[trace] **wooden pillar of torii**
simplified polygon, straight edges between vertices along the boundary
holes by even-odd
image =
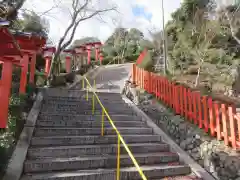
[[[99,51],[102,44],[101,42],[90,42],[92,43],[87,43],[84,45],[86,48],[86,50],[88,54],[88,64],[92,63],[91,62],[91,51],[94,46],[95,50],[95,61],[96,61],[100,58],[98,57],[99,55]]]
[[[45,67],[44,71],[47,77],[49,75],[50,69],[52,58],[55,52],[56,52],[56,48],[54,47],[50,47],[50,46],[48,47],[44,47],[43,49],[43,53],[45,61]]]
[[[81,46],[83,45],[79,46],[75,46],[74,49],[76,53],[76,54],[79,58],[80,60],[79,65],[81,66],[85,64],[87,64],[87,62],[85,62],[85,58],[83,57],[87,56],[84,54],[86,54],[86,50],[85,46]]]
[[[12,35],[8,30],[7,28],[1,27],[0,30],[0,40],[1,38],[0,45],[0,50],[1,48],[0,55],[0,62],[2,65],[2,69],[0,83],[0,99],[1,103],[0,118],[0,129],[2,128],[6,128],[8,123],[8,113],[9,101],[11,93],[12,76],[13,66],[14,64],[19,65],[20,65],[20,59],[22,55],[20,50]]]
[[[21,66],[22,64],[21,73],[20,86],[19,93],[21,94],[25,94],[26,92],[27,79],[27,75],[29,71],[29,62],[30,64],[30,65],[29,84],[34,84],[35,69],[36,63],[36,56],[39,51],[41,51],[46,42],[46,38],[37,34],[29,33],[16,32],[14,35],[14,36],[20,47],[23,57],[21,60]]]
[[[76,52],[72,49],[66,49],[62,52],[66,53],[65,60],[65,64],[66,72],[69,73],[71,72],[72,58],[75,53]]]
[[[99,53],[99,58],[101,66],[102,64],[103,58],[103,54],[101,53]]]

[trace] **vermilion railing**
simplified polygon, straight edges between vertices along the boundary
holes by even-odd
[[[142,53],[141,53],[136,61],[136,64],[141,64],[144,58],[147,53],[147,49],[144,49]]]
[[[132,70],[132,77],[134,82],[149,93],[153,94],[166,105],[174,110],[175,114],[181,115],[187,120],[202,129],[211,136],[215,137],[219,140],[224,140],[225,145],[231,145],[235,149],[240,147],[240,117],[236,113],[236,109],[235,105],[222,103],[218,101],[213,100],[211,96],[202,96],[199,91],[196,91],[178,84],[169,80],[165,77],[157,75],[151,72],[146,71],[138,67],[134,63]]]

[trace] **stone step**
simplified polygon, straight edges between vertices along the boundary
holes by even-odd
[[[46,113],[57,113],[55,114],[62,113],[66,113],[76,115],[87,114],[92,115],[92,107],[90,108],[59,108],[43,107],[41,110],[41,112]],[[105,108],[109,114],[120,114],[122,113],[126,115],[131,115],[135,114],[132,109],[128,108],[118,108],[112,107],[110,108]],[[96,106],[94,112],[96,112],[96,114],[98,114],[102,112],[102,108]]]
[[[93,128],[97,127],[101,127],[102,126],[101,121],[88,121],[82,120],[74,121],[60,120],[56,121],[46,120],[37,120],[36,125],[39,127],[73,127],[84,128],[88,128],[93,127]],[[113,121],[116,127],[142,127],[146,126],[146,123],[142,121]],[[112,127],[112,126],[108,120],[105,120],[104,125],[104,127]]]
[[[41,112],[46,113],[64,113],[64,114],[67,113],[75,115],[88,114],[92,114],[92,108],[87,109],[81,108],[60,108],[42,107]],[[130,115],[135,114],[131,108],[115,108],[113,107],[109,109],[107,107],[106,109],[109,114],[125,114]],[[97,114],[101,113],[102,109],[103,108],[97,108],[96,106],[95,110],[96,114]]]
[[[99,156],[81,156],[73,158],[57,158],[51,159],[51,158],[36,160],[27,160],[24,165],[24,171],[25,173],[38,172],[43,172],[60,171],[85,169],[102,168],[112,168],[116,167],[117,158],[116,155],[103,155]],[[176,165],[179,164],[179,159],[178,155],[174,153],[165,152],[159,153],[134,154],[134,156],[139,164],[142,165],[148,165],[168,163]],[[124,155],[120,155],[120,161],[121,167],[132,166],[134,166],[132,160],[130,159],[128,154]]]
[[[57,102],[59,103],[54,102],[48,103],[50,102],[44,103],[43,103],[42,107],[45,108],[47,107],[52,108],[72,108],[74,109],[79,108],[83,109],[81,108],[87,109],[92,108],[92,101],[87,103],[82,101],[80,102],[72,103],[66,102],[68,103],[61,103]],[[125,103],[121,104],[117,104],[110,102],[108,103],[102,103],[105,108],[109,109],[114,107],[115,109],[122,108],[131,108]],[[95,105],[96,108],[101,108],[100,104],[96,102]]]
[[[85,94],[88,92],[84,91],[74,90],[70,90],[70,94],[68,91],[67,93],[72,95],[70,96],[62,96],[60,93],[57,97],[54,93],[54,95],[48,95],[47,97],[53,98],[58,97],[67,98],[76,97],[80,94]],[[96,92],[96,93],[98,96],[107,97],[105,96],[110,97],[121,97],[121,94],[119,93],[103,92]],[[94,94],[93,93],[89,91],[88,94],[90,95]]]
[[[68,92],[64,91],[66,92],[52,92],[49,94],[48,92],[44,97],[44,99],[48,100],[48,99],[52,100],[50,99],[60,99],[65,100],[78,99],[82,97],[83,96],[85,96],[86,92],[83,91],[79,92],[81,91],[76,91]]]
[[[56,103],[61,104],[88,104],[92,103],[92,97],[89,96],[89,100],[86,99],[86,96],[81,96],[83,97],[68,99],[70,100],[66,99],[45,99],[43,100],[43,104],[52,104]],[[125,100],[124,102],[122,98],[117,99],[111,98],[105,98],[99,97],[99,98],[101,101],[103,103],[107,105],[107,104],[111,104],[116,103],[116,105],[121,105],[125,104],[126,106]]]
[[[88,92],[85,91],[74,90],[70,90],[69,92],[66,91],[62,93],[67,93],[68,96],[64,96],[61,94],[55,95],[57,94],[49,95],[46,97],[48,98],[61,98],[70,99],[76,97],[78,97],[80,95],[84,95]],[[96,94],[100,97],[121,97],[121,94],[119,93],[103,92],[96,92]],[[89,92],[88,91],[89,96],[91,96],[94,94],[91,92]]]
[[[86,100],[87,98],[86,94],[82,94],[78,97],[48,97],[43,100],[47,101],[73,101]],[[115,102],[116,101],[120,102],[124,102],[121,96],[116,96],[118,97],[112,96],[104,96],[98,95],[99,99],[102,101],[104,101],[111,100]],[[93,96],[89,94],[88,97],[90,99],[92,99]],[[95,95],[94,97],[96,98]]]
[[[117,136],[115,135],[98,136],[100,135],[97,136],[59,136],[39,137],[33,137],[31,141],[31,145],[36,146],[48,146],[46,145],[53,146],[73,145],[86,145],[95,144],[93,145],[102,144],[113,144],[117,142]],[[142,134],[144,135],[123,135],[123,139],[124,139],[126,143],[149,143],[160,142],[162,138],[158,135],[146,135]]]
[[[154,180],[202,180],[204,179],[200,178],[193,174],[189,174],[189,175],[175,176],[172,177],[168,179],[164,178],[158,179],[151,179]]]
[[[41,109],[41,113],[47,113],[51,115],[51,114],[68,115],[83,115],[85,114],[90,115],[92,114],[92,110],[88,109],[90,110],[86,110],[78,109],[77,110],[71,109],[53,109],[55,110],[48,108],[46,109]],[[130,115],[134,115],[135,113],[132,109],[128,109],[123,111],[121,110],[107,110],[108,114],[121,114]],[[99,114],[101,115],[102,114],[102,110],[95,110],[95,115],[99,115]]]
[[[54,114],[40,113],[38,117],[38,120],[59,121],[59,120],[74,121],[80,120],[89,121],[101,121],[102,117],[102,115],[64,115]],[[141,121],[141,117],[135,115],[131,116],[127,115],[113,114],[114,115],[110,115],[111,119],[115,121]],[[107,119],[106,116],[105,119]]]
[[[121,96],[107,96],[103,95],[105,96],[97,94],[99,99],[102,101],[109,100],[117,101],[122,102],[123,102],[123,100]],[[87,94],[85,94],[82,96],[85,100],[87,98]],[[94,97],[92,95],[88,95],[88,98],[91,99]],[[96,97],[95,95],[94,98]]]
[[[34,136],[58,136],[60,135],[65,136],[69,136],[92,135],[100,135],[101,133],[101,128],[67,128],[63,127],[61,128],[36,128],[34,132]],[[154,131],[150,128],[138,127],[139,128],[133,127],[119,127],[118,129],[121,134],[122,135],[133,134],[137,135],[138,134],[152,134],[153,132]],[[112,135],[116,134],[115,129],[114,131],[111,127],[109,128],[104,128],[104,135]]]
[[[24,175],[21,179],[22,180],[76,180],[112,180],[116,179],[116,170],[115,168],[113,169],[107,169],[85,170],[81,170],[62,172],[43,173],[29,174]],[[189,174],[191,170],[190,170],[189,166],[185,165],[167,166],[169,165],[161,165],[156,164],[151,166],[149,165],[141,166],[141,168],[148,179],[154,179],[175,176],[180,175],[184,175]],[[135,167],[124,167],[126,168],[121,168],[120,177],[121,180],[140,180],[141,178],[139,174],[139,173]]]
[[[45,147],[41,147],[31,148],[28,151],[28,158],[31,159],[47,157],[57,158],[62,157],[75,157],[81,155],[94,155],[111,154],[115,154],[117,151],[117,144],[108,144],[106,145],[89,145],[69,146]],[[132,144],[128,144],[128,145],[131,150],[133,154],[137,153],[141,153],[162,152],[168,152],[169,150],[169,145],[164,143],[136,143]],[[126,155],[126,151],[122,144],[121,146],[121,153]]]
[[[72,100],[68,101],[62,100],[45,100],[43,101],[43,105],[52,105],[56,104],[55,105],[59,104],[64,105],[91,105],[92,103],[92,98],[89,98],[88,102],[85,98],[81,98],[81,99]],[[121,106],[127,106],[127,104],[122,100],[106,99],[102,99],[100,98],[101,103],[106,106],[110,105]],[[98,104],[96,99],[96,104]]]

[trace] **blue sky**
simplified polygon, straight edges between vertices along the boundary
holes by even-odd
[[[95,18],[80,23],[76,33],[74,39],[78,39],[83,37],[90,36],[98,37],[101,41],[105,41],[109,37],[113,31],[117,26],[121,26],[127,28],[138,28],[144,33],[145,37],[149,37],[149,30],[151,29],[160,30],[162,27],[162,23],[161,0],[92,0],[95,7],[98,8],[109,8],[109,6],[116,5],[119,12],[110,12],[102,16],[103,20]],[[63,3],[60,8],[54,9],[47,13],[44,17],[49,21],[50,25],[50,38],[56,43],[63,34],[67,26],[70,22],[70,15],[68,9],[70,6],[69,0],[61,0]],[[24,5],[24,9],[33,10],[40,14],[51,8],[57,0],[27,0]],[[180,5],[180,0],[164,0],[165,18],[166,18],[165,22],[170,19],[171,13],[175,11]]]
[[[150,21],[152,17],[152,13],[148,12],[145,11],[145,7],[143,6],[138,5],[134,5],[133,7],[132,5],[132,11],[134,15],[134,16],[138,17],[142,17]]]

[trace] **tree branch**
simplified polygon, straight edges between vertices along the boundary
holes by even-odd
[[[62,38],[60,38],[58,45],[57,50],[60,50],[61,53],[61,51],[63,48],[62,49],[62,44],[64,41],[67,35],[72,28],[73,28],[79,13],[81,11],[88,5],[89,0],[86,0],[84,4],[76,11],[74,10],[73,17],[71,22],[67,29],[65,31],[64,36],[63,34]],[[74,9],[74,7],[75,7],[74,3],[75,1],[78,2],[78,0],[74,0],[72,5]],[[64,44],[63,46],[65,46]]]
[[[55,55],[51,64],[49,76],[49,80],[53,77],[53,73],[56,65],[55,65],[62,51],[70,45],[73,39],[78,26],[80,23],[81,22],[92,18],[97,15],[108,11],[115,10],[115,8],[111,8],[102,10],[98,10],[92,9],[91,11],[88,7],[89,3],[90,5],[91,0],[85,0],[83,4],[81,6],[79,0],[73,0],[72,3],[72,9],[73,13],[72,14],[72,18],[71,22],[67,28],[66,29],[63,35],[60,39],[58,44],[57,47]],[[65,41],[67,37],[70,34],[69,40]],[[71,30],[71,35],[70,33]]]
[[[59,1],[58,4],[53,6],[49,9],[39,15],[40,17],[46,15],[47,14],[54,9],[58,7],[59,7],[61,1]]]
[[[61,46],[60,49],[61,51],[65,49],[66,47],[70,45],[73,39],[77,28],[80,22],[84,21],[88,19],[90,19],[100,13],[101,13],[109,11],[114,10],[114,8],[109,8],[111,9],[99,10],[86,17],[81,18],[72,26],[73,28],[72,33],[68,41]]]
[[[236,35],[234,29],[234,27],[232,26],[234,26],[230,17],[229,12],[228,13],[226,10],[225,15],[227,18],[230,28],[231,33],[233,37],[236,41],[239,45],[240,44],[240,40]]]

